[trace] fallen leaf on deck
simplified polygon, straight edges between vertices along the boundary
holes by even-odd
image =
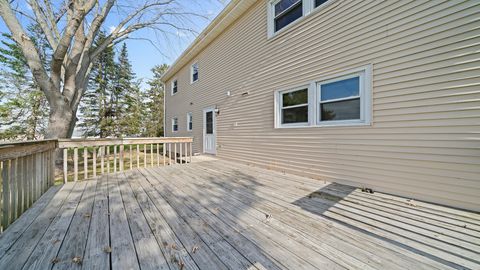
[[[82,263],[82,258],[78,256],[75,256],[72,260],[73,263],[80,264]]]
[[[58,263],[60,260],[57,258],[55,258],[51,260],[51,263],[54,264]]]
[[[198,246],[194,246],[192,249],[192,253],[194,253],[200,248]]]
[[[104,247],[103,251],[107,253],[111,253],[112,252],[112,248],[109,246],[105,246],[107,247]]]

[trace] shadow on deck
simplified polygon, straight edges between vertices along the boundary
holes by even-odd
[[[103,176],[92,180],[75,182],[52,188],[0,236],[0,269],[179,269],[451,269],[480,269],[480,215],[431,204],[408,201],[403,198],[380,193],[368,194],[349,186],[329,183],[218,160],[207,160],[182,166],[178,165],[156,168],[141,169]]]

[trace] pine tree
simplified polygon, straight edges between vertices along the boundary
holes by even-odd
[[[2,63],[0,70],[0,95],[2,102],[0,102],[0,140],[32,140],[41,138],[45,135],[46,121],[48,114],[48,109],[45,98],[34,81],[26,63],[25,59],[18,44],[14,42],[11,36],[7,34],[2,34],[2,48],[0,48],[0,63]],[[39,52],[45,67],[49,48],[41,33],[36,26],[29,26],[30,39],[41,49]]]
[[[160,79],[163,74],[165,73],[169,66],[163,63],[162,65],[158,65],[152,68],[153,75],[153,79],[148,82],[149,86],[145,94],[146,105],[146,114],[144,122],[145,128],[144,136],[151,137],[156,137],[163,136],[164,132],[163,126],[164,114],[164,90],[165,88],[163,83]]]
[[[114,111],[115,115],[117,136],[139,136],[141,132],[141,117],[143,105],[140,87],[140,82],[134,82],[135,74],[133,73],[131,64],[128,57],[128,52],[126,44],[124,43],[119,54],[117,74],[117,83],[114,92]]]
[[[80,122],[79,126],[84,137],[102,137],[115,136],[115,121],[113,111],[113,94],[116,84],[116,74],[117,66],[114,59],[115,53],[112,47],[104,50],[98,57],[93,66],[89,83],[87,90],[80,106]],[[101,44],[105,38],[103,31],[99,36],[97,44]]]

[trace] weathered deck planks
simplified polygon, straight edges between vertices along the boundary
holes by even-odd
[[[353,188],[224,161],[215,160],[188,164],[154,168],[139,168],[129,171],[100,176],[92,180],[69,183],[61,187],[53,187],[0,236],[0,269],[240,269],[451,269],[480,269],[480,214],[419,202],[410,202],[403,198],[381,193],[367,194]]]

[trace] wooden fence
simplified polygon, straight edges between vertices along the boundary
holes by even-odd
[[[192,148],[193,139],[180,137],[172,138],[155,138],[102,139],[65,139],[7,143],[0,143],[0,231],[4,230],[23,213],[43,194],[55,183],[55,163],[56,151],[63,151],[63,175],[59,178],[65,182],[91,178],[103,174],[113,173],[134,168],[160,166],[165,166],[178,163],[182,164],[191,162],[193,153]]]

